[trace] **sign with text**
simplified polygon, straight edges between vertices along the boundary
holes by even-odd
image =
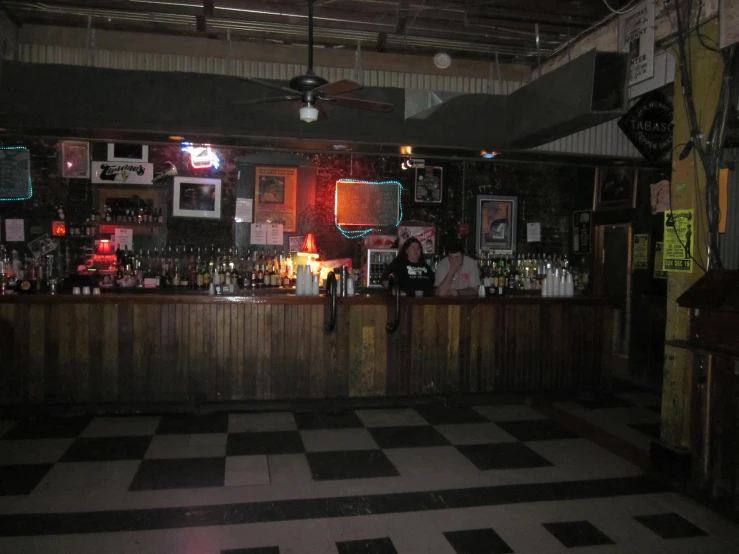
[[[648,270],[649,255],[650,247],[650,234],[635,234],[634,236],[632,269],[637,270]]]
[[[653,278],[658,279],[667,279],[668,277],[667,273],[663,269],[663,261],[664,243],[660,241],[655,243],[655,256],[654,263]]]
[[[635,8],[620,16],[619,21],[619,51],[629,52],[631,61],[628,84],[630,86],[654,76],[654,18],[655,11],[654,0],[646,0]]]
[[[141,162],[97,162],[93,161],[91,164],[92,170],[92,182],[98,184],[134,184],[151,185],[153,182],[153,164]]]
[[[284,231],[293,232],[297,231],[297,193],[298,167],[268,166],[256,166],[255,171],[255,185],[253,222],[261,224],[282,224]]]
[[[673,104],[660,89],[643,95],[639,100],[618,122],[619,127],[645,158],[651,163],[655,165],[671,150],[673,131]]]
[[[693,266],[693,260],[694,210],[673,210],[665,213],[664,228],[663,270],[669,272],[692,272]]]

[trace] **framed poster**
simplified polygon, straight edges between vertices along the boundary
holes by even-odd
[[[257,166],[255,170],[254,223],[282,224],[284,232],[295,232],[297,228],[297,188],[298,168],[281,166]]]
[[[63,178],[81,178],[90,179],[90,166],[89,143],[81,141],[61,141],[61,170]]]
[[[584,210],[573,212],[573,253],[584,254],[588,254],[591,252],[592,242],[591,210]]]
[[[417,203],[432,204],[442,204],[443,182],[443,167],[435,167],[427,166],[422,168],[416,168],[415,172],[414,193],[414,201]]]
[[[476,253],[492,251],[503,253],[514,253],[516,249],[517,215],[517,208],[518,198],[513,196],[478,195],[476,202]]]
[[[636,171],[630,169],[613,167],[615,168],[600,168],[596,170],[595,177],[594,204],[593,211],[606,210],[635,208],[637,180]]]
[[[220,219],[221,215],[221,180],[210,178],[180,177],[174,177],[173,216],[180,217]]]
[[[304,241],[305,237],[303,234],[298,236],[289,236],[289,253],[298,253]]]

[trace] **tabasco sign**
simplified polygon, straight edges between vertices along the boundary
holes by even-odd
[[[619,126],[644,157],[652,164],[658,165],[667,152],[672,148],[673,120],[673,104],[662,91],[658,90],[643,95],[639,100],[618,122]]]
[[[153,164],[141,162],[114,162],[107,161],[103,162],[91,162],[92,183],[101,184],[140,184],[151,185],[153,182]]]

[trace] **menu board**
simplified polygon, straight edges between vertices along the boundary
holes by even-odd
[[[336,184],[335,207],[336,222],[340,225],[371,226],[394,226],[398,224],[400,209],[401,184],[394,181],[375,182],[365,181],[338,180]]]
[[[31,195],[30,172],[30,153],[26,148],[0,148],[0,199],[11,200],[23,200],[28,199]]]

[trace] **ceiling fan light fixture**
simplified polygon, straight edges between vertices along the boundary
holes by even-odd
[[[307,123],[315,122],[318,118],[319,113],[318,109],[317,109],[310,104],[307,104],[300,108],[300,120]]]

